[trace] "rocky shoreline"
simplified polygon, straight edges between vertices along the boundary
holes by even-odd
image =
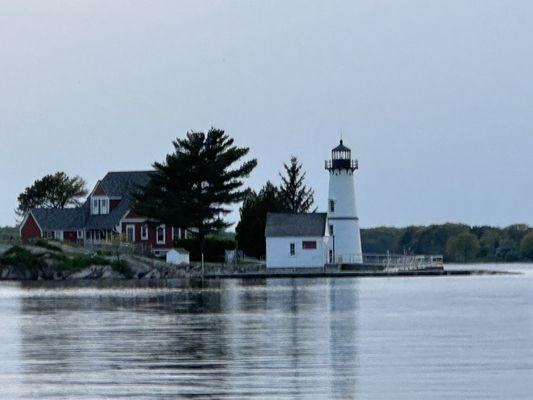
[[[0,280],[32,281],[39,280],[82,280],[115,279],[193,279],[201,276],[201,268],[193,265],[171,265],[161,260],[132,255],[110,256],[91,254],[86,254],[83,249],[73,248],[61,246],[51,245],[46,248],[35,246],[3,246],[0,250]]]

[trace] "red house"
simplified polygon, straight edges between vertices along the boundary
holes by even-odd
[[[76,242],[82,244],[111,242],[112,238],[119,233],[124,241],[134,244],[143,251],[160,255],[172,248],[174,239],[186,238],[186,230],[167,226],[150,221],[145,217],[134,213],[131,208],[131,190],[139,186],[145,185],[149,179],[149,171],[130,171],[126,172],[110,172],[101,180],[97,184],[81,207],[64,209],[33,209],[28,212],[19,228],[23,240],[46,238]]]

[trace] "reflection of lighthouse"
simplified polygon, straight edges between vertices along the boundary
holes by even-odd
[[[332,150],[332,159],[326,162],[326,169],[330,172],[328,215],[330,235],[330,257],[331,261],[342,263],[355,263],[359,264],[363,262],[359,225],[356,209],[354,173],[358,168],[358,164],[357,160],[352,160],[351,155],[351,150],[345,146],[341,140],[340,145]]]

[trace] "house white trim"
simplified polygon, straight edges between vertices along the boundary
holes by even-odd
[[[31,211],[27,212],[19,228],[19,233],[22,238],[22,230],[26,223],[30,215],[31,215],[33,219],[37,225],[40,231],[40,236],[43,237],[44,232],[40,225],[38,221]]]

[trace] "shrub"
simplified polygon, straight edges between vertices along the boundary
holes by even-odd
[[[123,260],[116,260],[111,263],[111,265],[112,269],[117,272],[121,273],[123,275],[128,279],[132,279],[134,276],[134,274],[127,262]]]

